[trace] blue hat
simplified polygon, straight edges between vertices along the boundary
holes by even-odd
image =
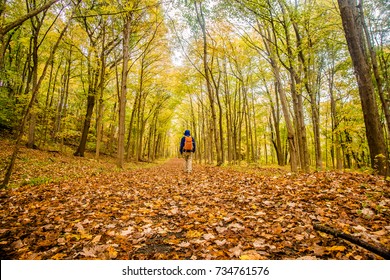
[[[190,130],[186,130],[184,133],[185,136],[190,136]]]

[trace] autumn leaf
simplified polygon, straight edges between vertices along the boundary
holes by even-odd
[[[95,256],[96,250],[95,252],[94,248],[88,248],[84,247],[82,252],[79,254],[82,255],[89,258],[89,257],[96,258],[96,254]]]
[[[61,260],[67,257],[67,255],[62,253],[59,253],[55,254],[55,255],[51,257],[51,259],[56,260]]]
[[[231,255],[232,256],[236,257],[240,257],[242,253],[242,246],[240,245],[237,246],[230,249],[229,250],[229,251]]]
[[[81,240],[82,239],[91,240],[93,237],[91,234],[83,233],[80,235]]]
[[[326,250],[331,251],[342,251],[346,250],[346,247],[344,246],[334,246],[330,247],[326,247]]]
[[[192,245],[191,244],[190,242],[180,242],[182,243],[178,244],[179,247],[186,248]]]
[[[126,230],[122,230],[120,234],[120,235],[125,236],[132,234],[134,232],[134,228],[131,226],[129,226]]]
[[[256,248],[263,248],[265,245],[265,240],[263,239],[257,239],[257,240],[253,242],[253,246]]]
[[[227,244],[227,242],[225,238],[224,240],[220,241],[222,240],[217,240],[213,241],[215,242],[217,246],[222,246],[226,244]]]
[[[216,237],[212,234],[204,234],[202,237],[206,240],[216,239],[214,238]]]
[[[240,260],[263,260],[268,259],[264,256],[260,255],[257,251],[253,250],[248,251],[242,252],[242,253],[239,257]]]
[[[203,234],[202,232],[194,230],[191,230],[186,233],[186,237],[191,239],[192,238],[198,238],[202,236]]]
[[[116,259],[118,255],[118,253],[111,245],[110,248],[109,246],[107,250],[108,252],[109,258],[112,259]]]
[[[102,236],[103,235],[98,235],[94,237],[92,241],[92,243],[98,243],[100,240]]]
[[[315,245],[313,248],[314,254],[317,256],[323,256],[325,254],[326,248],[325,248],[321,246]]]

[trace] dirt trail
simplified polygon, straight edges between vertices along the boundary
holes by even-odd
[[[364,240],[390,247],[389,198],[389,189],[379,177],[346,173],[319,173],[296,176],[289,174],[262,175],[258,172],[241,172],[223,168],[195,165],[193,175],[187,175],[182,172],[182,160],[175,159],[159,166],[118,173],[102,174],[66,182],[36,186],[28,186],[2,193],[0,211],[2,218],[0,229],[0,253],[2,259],[221,259],[368,259],[379,257],[348,242],[315,231],[312,226],[313,220],[359,236]]]

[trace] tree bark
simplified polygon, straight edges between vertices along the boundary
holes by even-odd
[[[329,82],[328,80],[331,106],[332,139],[333,161],[333,167],[339,170],[343,169],[341,150],[340,136],[340,132],[336,130],[338,130],[339,123],[340,123],[338,115],[336,108],[336,99],[334,95],[334,67],[331,68],[329,75]],[[336,159],[336,165],[334,162]]]
[[[388,249],[384,248],[380,245],[373,245],[366,242],[357,238],[354,236],[350,235],[338,230],[321,224],[315,223],[313,225],[314,229],[323,232],[333,235],[333,236],[342,238],[370,251],[382,257],[387,260],[389,260],[390,258],[390,252]]]
[[[364,35],[362,25],[359,16],[356,0],[338,0],[343,26],[348,47],[352,60],[358,85],[360,98],[363,112],[366,130],[366,135],[369,147],[371,159],[371,167],[381,175],[386,175],[388,171],[388,164],[387,162],[388,156],[384,138],[384,134],[380,122],[377,104],[375,98],[375,92],[373,82],[371,76],[371,69],[368,62],[367,54],[365,53],[363,35]]]
[[[104,103],[103,99],[104,95],[106,68],[105,48],[106,28],[106,24],[104,21],[102,29],[103,34],[102,43],[102,48],[100,58],[101,62],[99,63],[101,64],[100,81],[98,88],[99,88],[99,92],[98,113],[96,127],[97,127],[96,138],[97,138],[96,143],[96,149],[95,154],[98,159],[100,155],[101,142],[103,137],[103,121]]]
[[[123,64],[121,86],[121,90],[119,100],[119,127],[118,144],[118,148],[117,165],[119,168],[123,168],[124,163],[125,145],[124,147],[125,135],[125,125],[126,103],[127,87],[128,69],[129,55],[130,41],[129,43],[130,35],[131,19],[129,15],[127,15],[124,23],[123,38]]]
[[[374,76],[376,81],[376,85],[382,106],[386,121],[387,125],[388,133],[389,141],[390,139],[390,99],[386,99],[384,90],[384,86],[382,78],[380,74],[379,67],[377,60],[377,58],[368,27],[365,21],[363,7],[363,0],[360,0],[359,9],[361,20],[365,34],[368,50],[370,55],[372,68]]]

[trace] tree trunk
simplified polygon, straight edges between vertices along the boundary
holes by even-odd
[[[91,122],[93,111],[95,104],[95,92],[90,92],[87,98],[87,108],[84,122],[83,127],[81,139],[78,147],[74,154],[74,156],[78,156],[83,157],[85,156],[85,152],[87,140]]]
[[[355,71],[364,118],[366,130],[366,135],[368,142],[371,158],[371,165],[373,169],[377,170],[378,174],[382,175],[386,175],[388,170],[388,165],[387,160],[388,156],[382,128],[380,123],[378,110],[375,98],[375,92],[373,82],[371,78],[371,71],[365,51],[363,37],[363,30],[358,11],[356,0],[338,0],[345,35]]]
[[[331,71],[329,81],[329,89],[331,105],[331,109],[332,129],[332,148],[334,152],[334,156],[333,157],[336,161],[336,169],[340,170],[343,168],[342,161],[341,148],[340,137],[340,133],[337,131],[339,124],[338,114],[336,108],[336,100],[334,96],[333,83],[333,78],[334,74],[332,69]]]
[[[126,159],[129,160],[131,156],[132,158],[134,155],[134,150],[135,148],[133,138],[135,138],[133,131],[134,129],[134,125],[135,115],[138,107],[139,97],[140,96],[139,91],[136,91],[136,93],[133,105],[130,119],[128,127],[128,135],[126,147]]]
[[[263,33],[262,35],[263,41],[266,47],[275,79],[275,83],[276,91],[280,98],[282,110],[286,124],[287,130],[287,137],[290,156],[290,164],[292,172],[298,172],[298,151],[296,145],[296,135],[294,127],[290,117],[288,104],[286,94],[282,85],[282,80],[280,74],[280,69],[278,64],[276,60],[274,51],[269,43],[275,41],[275,35],[272,36],[270,30],[265,30],[267,34]]]
[[[271,94],[267,86],[266,85],[265,80],[264,83],[266,87],[267,94],[270,102],[271,109],[271,113],[272,119],[270,116],[271,138],[272,142],[275,150],[278,163],[278,165],[283,166],[285,165],[283,150],[281,139],[280,128],[280,105],[279,96],[277,91],[278,85],[277,87],[277,82],[274,83],[275,87],[275,103],[272,99]]]
[[[203,60],[204,74],[206,82],[207,91],[209,99],[211,112],[211,121],[212,119],[211,130],[213,137],[214,135],[215,148],[216,146],[217,165],[221,165],[222,161],[220,147],[218,139],[217,124],[217,119],[215,107],[214,93],[211,86],[211,82],[209,74],[208,57],[208,53],[207,49],[208,47],[207,43],[206,24],[203,12],[202,2],[194,2],[198,23],[201,28],[203,41]]]
[[[123,66],[122,73],[121,90],[119,100],[119,123],[118,148],[117,165],[119,168],[123,168],[124,162],[124,155],[125,149],[124,145],[125,137],[125,124],[126,106],[127,84],[128,65],[129,59],[130,32],[131,22],[130,17],[131,16],[127,15],[124,23],[123,38]]]
[[[99,91],[98,113],[96,124],[97,131],[96,134],[96,139],[97,137],[96,144],[96,152],[95,154],[96,158],[99,158],[100,154],[101,143],[103,135],[103,120],[104,104],[103,100],[105,84],[106,59],[105,56],[105,39],[106,35],[105,30],[106,25],[103,22],[103,29],[102,48],[100,58],[101,62],[100,63],[101,65],[100,82],[98,87]]]
[[[367,44],[371,60],[371,63],[374,75],[376,81],[376,85],[382,106],[386,121],[387,125],[389,141],[390,139],[390,98],[386,99],[382,77],[381,77],[377,60],[377,58],[369,30],[365,21],[363,7],[363,1],[361,0],[359,5],[359,9],[360,13],[359,14],[364,30]]]
[[[80,142],[78,147],[74,154],[76,156],[84,157],[87,142],[94,108],[96,101],[97,90],[98,86],[101,66],[97,55],[95,51],[94,53],[88,56],[88,81],[89,79],[87,102],[87,108],[84,121]],[[91,35],[91,39],[93,49],[97,49]],[[93,64],[98,61],[97,65]],[[94,59],[90,58],[94,55]]]
[[[49,126],[48,121],[48,113],[51,106],[51,101],[53,97],[53,92],[56,85],[57,76],[58,70],[56,73],[53,78],[54,65],[54,61],[52,61],[50,70],[49,79],[49,83],[46,95],[44,112],[43,115],[44,133],[43,146],[46,146],[47,141],[48,127]]]
[[[38,39],[39,35],[46,13],[43,13],[42,17],[35,16],[30,18],[32,35],[31,41],[32,45],[31,47],[32,49],[32,63],[33,63],[31,71],[32,75],[32,88],[35,88],[38,81],[38,52],[39,46]],[[27,146],[29,148],[35,148],[35,130],[37,122],[37,99],[33,100],[33,106],[30,112],[29,121],[28,137]],[[30,5],[34,6],[34,2],[30,4],[27,4],[27,9],[34,8],[36,7],[30,7]]]

